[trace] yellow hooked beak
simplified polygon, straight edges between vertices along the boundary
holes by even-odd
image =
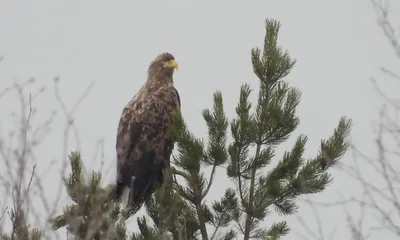
[[[167,67],[173,68],[174,70],[174,68],[178,69],[179,65],[177,61],[173,60],[172,60],[167,63]]]

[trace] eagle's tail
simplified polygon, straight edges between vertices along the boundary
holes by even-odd
[[[141,207],[145,201],[147,201],[151,196],[154,191],[154,185],[152,180],[150,179],[145,178],[135,177],[132,182],[130,190],[123,193],[126,193],[122,195],[128,194],[127,195],[126,210],[127,210],[132,214],[136,213]]]
[[[128,218],[134,214],[142,207],[143,203],[149,199],[153,193],[155,189],[153,180],[146,177],[132,177],[132,179],[130,187],[127,185],[117,183],[115,194],[116,200],[121,203],[121,206],[125,213]]]

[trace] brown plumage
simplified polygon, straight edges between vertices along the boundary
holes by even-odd
[[[170,158],[175,142],[166,135],[166,130],[171,124],[171,111],[180,110],[180,99],[179,94],[173,85],[173,74],[174,70],[178,65],[173,56],[169,53],[163,53],[156,58],[150,65],[148,69],[148,77],[146,82],[140,90],[126,106],[122,112],[117,132],[116,150],[117,152],[117,169],[116,192],[117,200],[121,200],[125,207],[133,214],[140,209],[142,205],[152,194],[163,181],[163,169],[170,167]]]

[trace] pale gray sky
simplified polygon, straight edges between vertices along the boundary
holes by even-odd
[[[0,66],[0,89],[10,85],[15,80],[22,81],[30,77],[37,78],[36,88],[45,84],[49,89],[33,103],[39,112],[33,122],[40,123],[54,110],[59,109],[54,97],[52,78],[60,76],[62,97],[70,109],[91,81],[96,83],[87,99],[81,105],[75,115],[81,141],[80,146],[87,168],[96,170],[101,164],[93,160],[97,139],[104,138],[105,182],[114,180],[115,134],[122,108],[129,101],[144,82],[149,62],[159,53],[167,51],[173,53],[181,67],[175,75],[175,84],[180,93],[184,117],[190,129],[199,137],[205,137],[205,124],[201,116],[201,110],[212,106],[212,94],[218,89],[222,91],[226,110],[229,117],[233,116],[241,83],[250,83],[255,90],[259,81],[252,72],[250,57],[250,48],[262,46],[264,34],[264,18],[275,18],[282,23],[279,44],[288,50],[297,63],[287,81],[301,89],[303,93],[298,111],[302,122],[291,139],[280,150],[290,149],[295,138],[302,132],[310,136],[305,156],[312,156],[317,153],[320,139],[330,136],[340,117],[344,115],[354,119],[352,139],[363,152],[373,153],[371,122],[376,116],[376,107],[379,103],[370,81],[371,77],[380,77],[379,66],[395,66],[395,59],[387,42],[376,23],[374,12],[368,0],[304,1],[241,1],[237,0],[203,1],[91,1],[1,1],[0,9],[0,55],[5,56]],[[54,199],[59,186],[64,120],[60,112],[52,126],[54,130],[35,151],[39,174],[43,175],[47,198]],[[322,201],[338,199],[338,190],[346,197],[351,193],[357,193],[357,185],[340,171],[332,170],[335,180],[328,190],[311,199]],[[327,236],[337,226],[335,239],[347,239],[349,235],[344,216],[338,209],[321,209],[320,213]],[[0,129],[2,134],[16,126],[9,114],[19,108],[14,92],[0,100]],[[211,200],[222,194],[221,189],[231,184],[224,176],[225,170],[221,170],[210,194]],[[298,239],[296,232],[305,232],[294,217],[289,217],[289,223],[293,231],[286,239]],[[299,214],[310,222],[310,228],[314,229],[314,217],[309,207],[300,208]],[[64,193],[59,209],[69,200]],[[76,141],[71,141],[68,151],[75,150]],[[50,169],[46,166],[55,159],[58,163]],[[274,214],[269,217],[268,223],[279,218]],[[347,155],[342,161],[351,161],[351,155]],[[378,239],[378,235],[372,235],[371,239]]]

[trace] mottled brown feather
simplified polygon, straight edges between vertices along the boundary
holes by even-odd
[[[162,61],[167,61],[173,59],[172,55],[168,54],[162,54],[151,63],[149,69],[147,82],[127,105],[122,112],[117,132],[116,151],[117,149],[117,199],[120,199],[123,187],[130,187],[132,176],[135,176],[134,192],[130,200],[129,205],[133,212],[137,211],[145,200],[154,192],[158,185],[162,184],[163,178],[162,174],[164,169],[170,166],[170,158],[175,142],[166,135],[167,128],[171,125],[171,117],[170,112],[178,109],[180,113],[180,99],[178,91],[174,88],[172,75],[174,70],[162,69]]]

